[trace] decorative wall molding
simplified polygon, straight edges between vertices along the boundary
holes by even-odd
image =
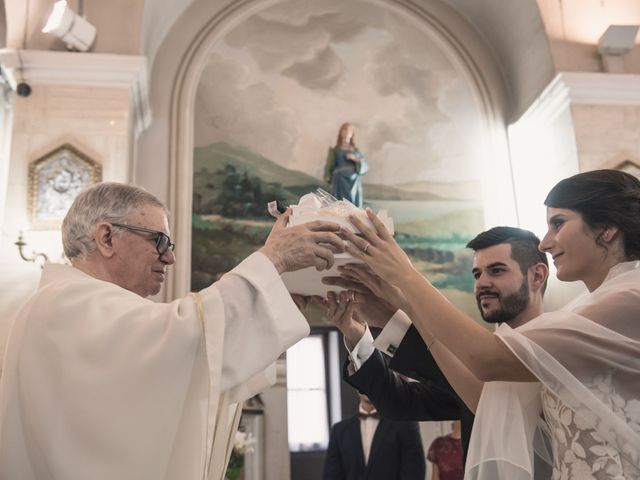
[[[520,123],[524,121],[528,122],[545,121],[556,118],[561,113],[566,110],[570,104],[569,90],[562,79],[561,75],[557,75],[554,79],[543,91],[538,97],[519,119],[514,124]]]
[[[543,121],[547,122],[554,119],[572,104],[594,105],[629,106],[640,106],[640,75],[630,74],[614,74],[583,72],[560,72],[556,76],[543,91],[538,98],[527,110],[519,120]]]
[[[0,49],[0,63],[8,82],[15,89],[16,83],[25,82],[32,86],[43,85],[118,88],[128,89],[135,136],[149,126],[151,119],[148,85],[147,62],[146,57],[125,55],[55,51]]]
[[[579,104],[606,105],[640,105],[640,74],[614,74],[583,72],[562,72],[555,78],[565,84],[572,103]]]

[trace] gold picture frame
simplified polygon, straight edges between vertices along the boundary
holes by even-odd
[[[102,169],[101,164],[95,161],[70,144],[66,143],[29,164],[29,206],[32,228],[37,229],[58,229],[76,195],[93,184],[99,183],[102,178]]]

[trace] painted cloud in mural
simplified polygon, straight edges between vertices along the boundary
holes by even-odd
[[[204,146],[221,141],[243,146],[287,168],[299,170],[320,178],[328,145],[334,144],[339,124],[349,121],[355,124],[358,143],[372,166],[365,183],[400,184],[421,181],[451,181],[452,171],[458,181],[477,181],[479,176],[475,152],[469,147],[478,131],[478,105],[462,75],[440,49],[436,40],[424,27],[403,17],[401,13],[364,1],[296,1],[279,4],[250,17],[228,31],[214,47],[197,92],[195,122],[195,146]]]

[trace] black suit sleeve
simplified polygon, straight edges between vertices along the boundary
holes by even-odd
[[[323,480],[346,480],[346,474],[343,467],[342,455],[341,454],[338,442],[339,436],[336,431],[339,425],[340,424],[336,424],[331,429],[327,451],[323,471]]]
[[[426,473],[426,464],[424,451],[418,424],[414,422],[405,422],[400,436],[401,442],[400,463],[400,474],[398,478],[405,480],[424,480]]]
[[[442,382],[443,377],[441,373],[433,378],[418,378],[418,382],[407,381],[396,372],[390,369],[379,351],[374,350],[373,354],[353,375],[349,375],[346,363],[343,372],[344,380],[369,397],[383,417],[393,420],[412,420],[423,421],[450,420],[460,418],[460,400],[446,381]],[[421,361],[435,363],[430,355]]]
[[[433,382],[456,398],[459,408],[456,418],[461,419],[462,431],[462,440],[465,463],[474,419],[474,415],[455,392],[433,358],[416,328],[412,325],[408,330],[389,364],[389,368],[408,376],[419,380],[428,379]]]
[[[429,379],[447,386],[452,392],[453,390],[446,378],[435,361],[415,326],[411,325],[391,359],[389,364],[390,368],[399,373],[415,379]]]

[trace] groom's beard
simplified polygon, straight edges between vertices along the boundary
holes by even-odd
[[[528,279],[525,277],[521,286],[517,291],[503,296],[503,295],[496,291],[488,289],[480,290],[476,296],[477,304],[484,321],[490,323],[498,323],[509,322],[527,308],[529,304],[529,296]],[[486,312],[481,307],[480,294],[485,294],[490,293],[497,296],[499,307]]]

